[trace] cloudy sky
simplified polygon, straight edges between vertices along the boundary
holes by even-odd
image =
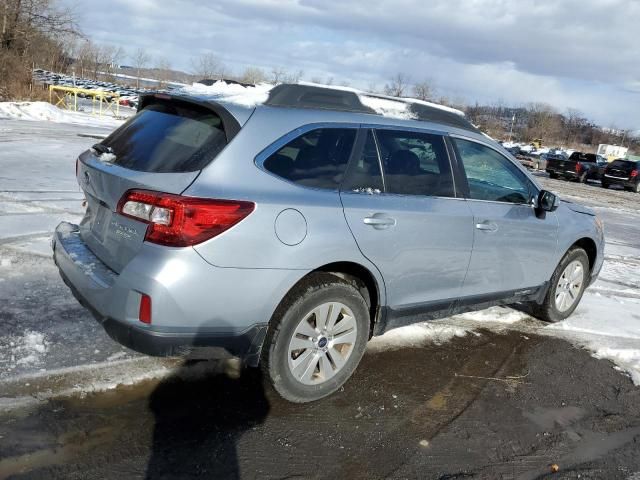
[[[174,68],[189,70],[192,58],[208,52],[215,53],[233,72],[240,73],[248,66],[257,66],[269,71],[275,67],[303,71],[305,80],[329,78],[361,88],[382,88],[395,73],[404,72],[414,83],[427,79],[433,83],[440,95],[471,103],[476,101],[514,105],[530,102],[547,102],[562,111],[573,107],[604,126],[640,130],[640,0],[352,0],[83,0],[78,11],[81,29],[94,41],[123,47],[131,55],[137,47],[143,47],[156,58],[166,57]]]

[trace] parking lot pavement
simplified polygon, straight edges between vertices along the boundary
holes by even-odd
[[[440,345],[383,351],[366,355],[356,373],[340,392],[322,401],[305,405],[288,404],[262,383],[259,372],[250,369],[239,376],[223,374],[220,363],[178,367],[170,379],[150,381],[97,394],[53,400],[28,411],[0,414],[0,478],[33,479],[207,478],[545,478],[555,463],[561,469],[553,478],[626,479],[640,471],[640,390],[607,364],[558,339],[526,335],[512,331],[499,334],[485,331]]]
[[[621,370],[640,377],[640,331],[634,323],[640,303],[640,195],[540,177],[545,187],[594,207],[604,221],[607,238],[606,261],[600,276],[570,320],[549,327],[506,307],[460,316],[406,330],[397,330],[372,342],[354,378],[337,395],[307,406],[289,405],[263,386],[257,372],[246,372],[238,379],[236,370],[214,364],[184,365],[178,360],[153,359],[135,354],[113,342],[65,288],[51,260],[49,241],[53,227],[61,220],[78,221],[82,212],[82,195],[73,176],[76,155],[109,132],[105,128],[0,119],[0,313],[0,479],[14,474],[17,478],[123,478],[151,476],[170,478],[212,474],[210,478],[465,478],[536,478],[548,472],[551,462],[561,465],[556,478],[629,478],[639,470],[639,390]],[[231,376],[214,373],[219,369],[231,371]],[[618,371],[605,358],[615,360]]]
[[[575,199],[581,203],[594,207],[606,207],[618,209],[622,211],[640,212],[640,194],[626,191],[620,187],[614,186],[607,189],[602,188],[599,181],[590,180],[585,184],[573,181],[569,181],[557,179],[550,179],[547,174],[541,171],[531,171],[546,189],[560,193],[564,197],[570,199]]]

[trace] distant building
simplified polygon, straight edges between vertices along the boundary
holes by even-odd
[[[596,153],[604,157],[609,161],[619,158],[623,158],[627,155],[628,149],[627,147],[617,146],[619,145],[599,144],[598,148]]]

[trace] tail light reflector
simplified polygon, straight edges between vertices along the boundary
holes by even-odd
[[[147,324],[151,324],[151,299],[147,294],[142,294],[140,302],[139,317],[139,321]]]
[[[255,206],[253,202],[230,200],[218,200],[183,196],[144,190],[130,190],[124,194],[118,205],[118,213],[148,224],[145,240],[149,242],[172,247],[183,247],[195,245],[214,237],[227,230],[245,218],[254,210]]]

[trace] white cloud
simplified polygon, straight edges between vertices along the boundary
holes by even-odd
[[[81,26],[96,41],[120,45],[133,51],[138,46],[147,47],[153,55],[169,57],[175,67],[189,68],[189,58],[211,50],[238,72],[250,64],[266,68],[281,66],[294,70],[303,69],[307,79],[314,77],[345,80],[363,89],[374,83],[380,86],[400,69],[417,81],[432,78],[442,94],[474,101],[502,100],[509,103],[546,101],[561,109],[573,106],[603,124],[615,124],[624,128],[640,129],[640,118],[631,106],[640,101],[640,66],[636,27],[640,19],[640,2],[633,0],[567,0],[543,3],[537,0],[431,0],[426,3],[416,0],[383,1],[379,0],[219,0],[211,3],[192,0],[147,0],[143,2],[92,0],[83,3]]]

